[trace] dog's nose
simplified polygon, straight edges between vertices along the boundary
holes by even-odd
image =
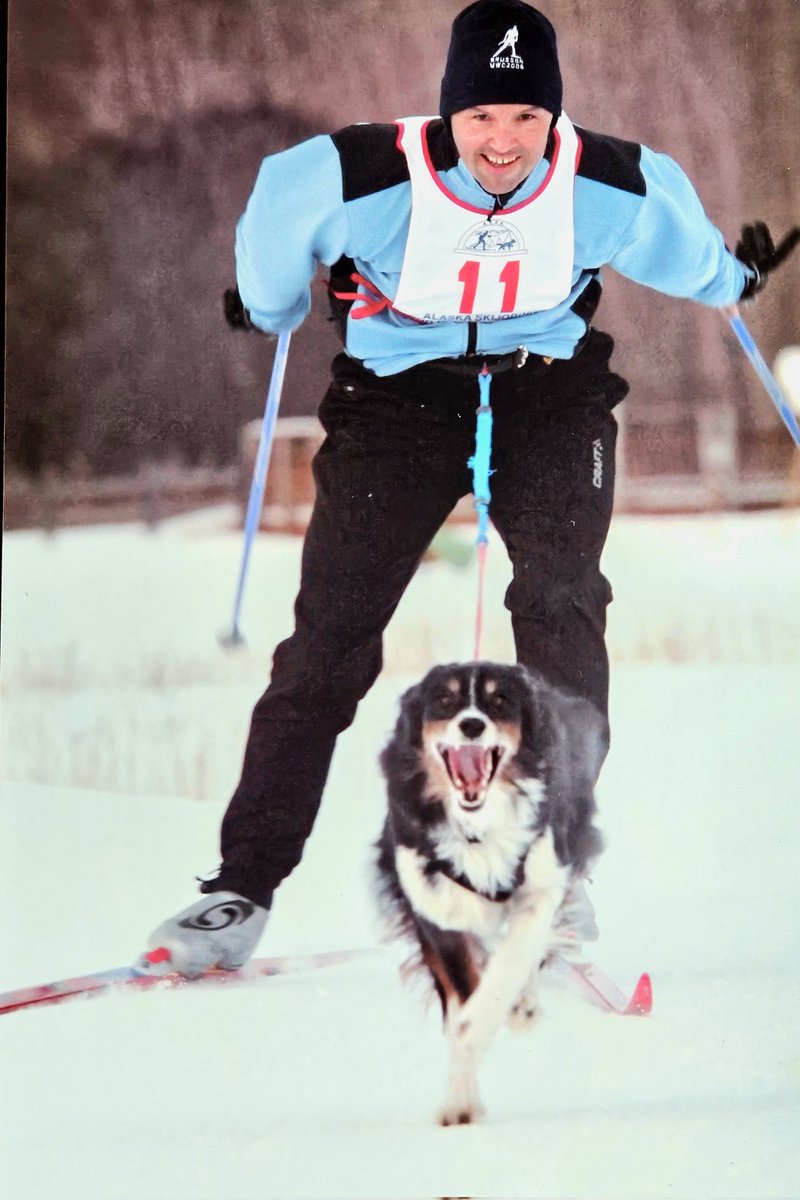
[[[468,717],[462,720],[459,724],[459,728],[465,737],[471,739],[476,739],[480,737],[486,727],[486,722],[479,718]]]

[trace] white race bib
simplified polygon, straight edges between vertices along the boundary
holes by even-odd
[[[574,177],[580,142],[572,124],[563,112],[555,126],[553,159],[544,181],[530,198],[491,214],[491,208],[481,209],[465,203],[448,190],[433,167],[427,147],[426,128],[432,118],[416,117],[399,121],[400,141],[408,162],[412,189],[411,219],[398,290],[392,305],[397,311],[427,323],[445,321],[492,321],[553,308],[569,295],[572,285],[574,249],[573,206]]]

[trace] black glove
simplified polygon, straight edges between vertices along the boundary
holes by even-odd
[[[766,277],[788,257],[800,240],[800,227],[793,228],[776,247],[767,226],[763,221],[742,227],[740,239],[736,247],[735,254],[742,264],[754,271],[754,277],[747,280],[740,299],[745,300],[752,297],[762,290],[766,283]]]
[[[251,321],[249,313],[243,304],[238,287],[226,289],[223,296],[223,305],[225,320],[231,328],[249,331],[256,328]]]

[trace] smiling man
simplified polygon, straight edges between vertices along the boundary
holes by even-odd
[[[201,886],[205,897],[155,930],[150,944],[169,948],[145,969],[193,971],[245,962],[262,932],[275,889],[298,863],[316,815],[337,736],[353,721],[358,703],[380,672],[382,634],[431,540],[458,500],[473,489],[467,461],[473,451],[480,370],[491,371],[494,435],[491,516],[514,568],[507,595],[518,660],[558,686],[590,700],[605,716],[609,689],[604,620],[612,592],[599,567],[613,506],[616,422],[612,411],[629,387],[610,367],[613,339],[593,327],[604,265],[659,291],[714,306],[730,305],[760,289],[777,260],[766,226],[749,227],[734,256],[706,216],[691,182],[672,160],[635,143],[576,127],[562,110],[562,85],[554,30],[546,17],[520,0],[477,0],[455,18],[436,117],[354,125],[265,159],[235,237],[239,295],[227,307],[232,324],[274,332],[296,329],[309,311],[311,285],[319,263],[331,266],[333,303],[345,340],[319,413],[327,438],[314,463],[317,497],[305,543],[294,634],[276,648],[271,685],[255,707],[239,785],[223,820],[221,871]],[[592,910],[579,888],[559,914],[565,936],[593,933]]]
[[[460,159],[479,184],[490,194],[509,194],[520,186],[545,155],[553,114],[542,108],[533,106],[500,104],[476,106],[454,114],[451,120],[451,131]]]

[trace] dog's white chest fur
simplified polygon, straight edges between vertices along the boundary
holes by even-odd
[[[411,847],[398,846],[395,853],[395,862],[400,884],[413,910],[442,930],[474,933],[485,940],[494,938],[503,925],[505,906],[475,893],[441,874],[426,875],[427,858]]]
[[[491,820],[487,809],[466,815],[457,822],[451,820],[433,838],[437,855],[451,864],[455,874],[464,876],[476,890],[491,895],[512,888],[516,882],[520,864],[531,844],[537,808],[545,790],[539,781],[528,781],[525,792],[514,795],[506,793],[495,799],[491,809]]]
[[[534,910],[543,897],[555,902],[556,909],[561,900],[568,872],[558,863],[553,844],[552,831],[548,828],[531,843],[529,830],[525,842],[513,860],[502,859],[505,883],[497,884],[503,889],[510,887],[518,873],[520,860],[526,848],[522,880],[507,901],[498,902],[476,893],[440,873],[426,874],[427,858],[411,847],[399,846],[396,851],[395,860],[400,883],[413,909],[440,929],[470,933],[490,943],[497,937],[514,911]],[[499,845],[494,845],[477,867],[487,873],[501,861]],[[505,848],[511,849],[510,839]]]

